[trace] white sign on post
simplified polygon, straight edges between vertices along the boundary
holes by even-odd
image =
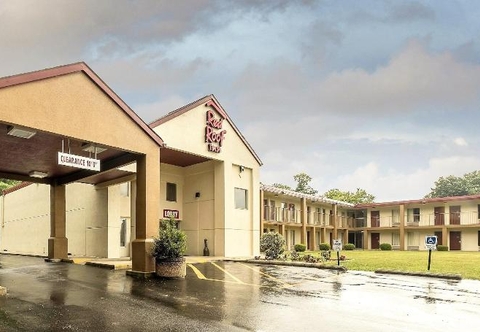
[[[342,249],[342,244],[341,240],[333,240],[333,247],[332,249],[336,251],[341,251]]]
[[[90,170],[96,171],[100,171],[100,160],[85,157],[61,152],[58,152],[58,164],[60,165]]]
[[[425,245],[426,249],[431,250],[435,250],[437,245],[437,236],[426,236],[425,239]]]

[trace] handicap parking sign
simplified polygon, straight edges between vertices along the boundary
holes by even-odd
[[[425,239],[425,245],[427,249],[432,250],[430,249],[435,249],[437,244],[437,236],[426,236]]]

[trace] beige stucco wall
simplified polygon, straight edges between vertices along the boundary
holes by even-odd
[[[184,169],[184,194],[183,198],[184,204],[184,213],[182,219],[181,228],[186,232],[188,239],[188,249],[187,253],[190,255],[203,255],[204,239],[207,239],[210,254],[220,256],[219,252],[223,246],[216,246],[216,234],[221,233],[221,230],[215,230],[215,220],[214,193],[215,189],[214,176],[215,161],[211,161],[189,166]],[[200,197],[195,197],[196,192],[200,194]]]
[[[32,184],[18,191],[13,192],[4,196],[4,221],[1,227],[1,242],[0,247],[2,251],[15,252],[30,254],[46,255],[48,248],[48,240],[50,233],[50,206],[49,199],[50,195],[49,186],[36,184]]]
[[[180,220],[184,219],[183,218],[184,186],[184,176],[185,170],[181,167],[176,166],[162,163],[160,166],[160,188],[161,192],[160,199],[160,212],[163,217],[163,209],[174,210],[178,210],[180,214]],[[177,198],[176,202],[167,201],[166,199],[167,189],[166,191],[167,183],[175,183],[177,188]]]
[[[49,185],[31,184],[31,185],[8,194],[3,198],[5,211],[3,224],[1,228],[0,238],[1,242],[0,246],[1,250],[30,254],[47,255],[47,242],[50,235],[50,189]],[[107,257],[107,194],[106,189],[97,190],[91,185],[77,183],[66,186],[66,215],[67,221],[66,230],[68,241],[68,252],[75,256],[90,256]]]
[[[206,111],[212,108],[201,105],[160,125],[153,129],[162,137],[169,147],[189,152],[212,159],[212,161],[184,168],[183,205],[177,209],[182,209],[183,214],[181,227],[186,231],[189,238],[189,254],[203,254],[203,239],[208,239],[210,254],[217,256],[252,256],[259,253],[259,238],[260,234],[259,225],[259,164],[229,123],[224,119],[222,129],[227,131],[220,153],[209,152],[205,140]],[[248,192],[248,209],[244,211],[236,211],[234,203],[234,187],[245,188]],[[174,176],[170,169],[166,169],[166,176]],[[195,199],[195,192],[201,192],[201,198]],[[240,174],[240,166],[244,167],[245,171]],[[162,168],[161,173],[162,180],[164,177]],[[178,177],[180,172],[175,173]]]
[[[0,120],[10,123],[38,129],[70,137],[93,142],[101,142],[105,145],[130,151],[143,152],[158,148],[138,125],[128,125],[128,140],[125,134],[125,125],[133,123],[128,115],[119,109],[118,105],[93,83],[88,76],[81,72],[70,74],[0,89]],[[34,107],[31,106],[34,100]]]
[[[107,251],[108,249],[107,257],[112,258],[117,258],[124,257],[129,255],[131,238],[131,194],[130,183],[124,183],[111,186],[101,190],[108,191],[108,201],[107,205],[108,209],[107,240],[108,238]],[[123,217],[127,219],[127,236],[126,240],[128,248],[125,250],[121,250],[120,243],[121,223]]]
[[[97,190],[94,186],[80,183],[75,183],[67,186],[66,196],[67,216],[67,234],[69,253],[80,256],[108,257],[107,243],[108,227],[108,194],[107,189]]]
[[[461,250],[464,251],[479,251],[480,249],[478,245],[478,229],[462,229],[461,232]]]

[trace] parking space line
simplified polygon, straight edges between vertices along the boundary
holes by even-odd
[[[256,268],[253,268],[246,264],[240,263],[238,264],[242,266],[258,273],[262,275],[267,277],[272,280],[282,285],[273,286],[269,285],[255,284],[244,282],[217,264],[213,262],[209,263],[214,266],[220,270],[234,280],[211,279],[207,277],[196,267],[191,263],[186,264],[193,270],[196,275],[198,279],[210,281],[221,282],[225,283],[247,285],[256,287],[275,288],[285,288],[283,289],[294,287],[296,283],[292,284],[288,283],[269,274],[263,272]],[[206,263],[199,263],[204,265]]]
[[[194,265],[189,263],[190,264],[186,264],[191,268],[192,268],[192,269],[196,275],[197,275],[198,279],[206,280],[207,279]]]
[[[282,288],[289,288],[295,286],[272,276],[268,274],[263,272],[258,269],[253,268],[245,264],[241,263],[238,263],[241,265],[245,267],[261,274],[267,277],[284,285]]]
[[[222,271],[233,279],[239,283],[244,284],[245,284],[245,283],[227,271],[215,263],[213,262],[210,263]]]

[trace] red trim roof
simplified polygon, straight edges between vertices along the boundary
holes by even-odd
[[[8,194],[26,187],[34,183],[30,182],[22,182],[18,184],[9,188],[2,190],[2,195],[4,196]]]
[[[387,202],[373,203],[361,204],[355,205],[355,208],[366,208],[386,206],[405,205],[436,203],[440,202],[445,203],[455,201],[461,201],[476,200],[480,199],[480,195],[470,195],[468,196],[458,196],[446,197],[426,198],[414,200],[410,200],[396,201]]]
[[[245,138],[238,129],[234,123],[217,100],[213,94],[211,94],[200,99],[175,110],[156,120],[150,123],[150,127],[154,128],[175,118],[203,104],[213,107],[221,116],[225,118],[236,133],[250,152],[254,157],[260,166],[263,165],[262,161]]]
[[[0,78],[0,89],[3,88],[32,82],[55,77],[74,73],[78,72],[82,72],[86,75],[108,96],[155,142],[160,146],[163,147],[164,143],[160,136],[151,129],[126,103],[84,62],[70,64],[56,67],[27,73]]]

